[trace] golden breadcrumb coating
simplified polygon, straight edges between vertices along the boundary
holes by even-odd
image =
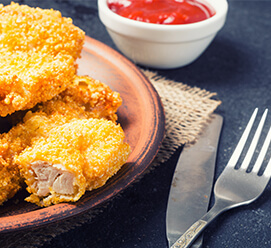
[[[14,3],[7,6],[0,5],[0,28],[1,32],[0,39],[0,116],[5,116],[19,110],[23,110],[31,108],[39,102],[47,101],[67,88],[72,81],[77,69],[76,60],[80,55],[83,46],[85,34],[81,29],[72,24],[72,19],[63,17],[59,11],[51,10],[45,10],[38,8],[32,8],[25,5],[21,5]]]
[[[97,80],[94,79],[88,76],[76,76],[69,87],[64,91],[50,100],[37,105],[30,111],[34,113],[40,111],[44,112],[47,116],[55,114],[64,116],[63,122],[68,118],[102,118],[117,122],[117,109],[122,105],[122,100],[119,93],[111,90],[110,87]],[[0,122],[6,125],[10,125],[14,126],[22,121],[27,111],[18,111],[4,118],[0,118]]]
[[[46,135],[46,131],[48,131],[49,125],[52,121],[47,118],[44,113],[44,119],[42,115],[34,117],[30,119],[26,117],[24,123],[19,124],[14,127],[7,133],[0,134],[0,169],[1,173],[0,178],[0,187],[1,191],[0,196],[0,205],[4,202],[9,199],[21,188],[21,184],[23,180],[20,174],[18,166],[14,162],[14,156],[19,154],[21,152],[27,147],[31,145],[32,139],[39,136]]]
[[[102,118],[110,120],[116,123],[117,117],[116,113],[118,109],[122,104],[122,100],[119,93],[111,90],[110,87],[104,84],[98,80],[96,80],[88,76],[76,76],[73,81],[71,85],[63,92],[55,97],[51,100],[46,102],[39,105],[39,109],[49,115],[56,113],[61,114],[65,116],[65,118]]]
[[[16,156],[15,161],[21,167],[21,171],[26,181],[27,189],[31,195],[26,200],[41,206],[47,206],[61,202],[76,201],[84,194],[85,190],[91,190],[95,188],[103,186],[109,178],[117,172],[126,161],[130,152],[130,148],[128,144],[124,143],[124,133],[121,127],[108,120],[89,118],[91,119],[78,119],[54,128],[49,131],[48,137],[42,137],[36,140],[31,146],[27,148],[18,156]],[[74,188],[68,193],[56,183],[56,178],[46,185],[47,189],[43,189],[45,184],[41,185],[41,180],[36,173],[36,168],[38,164],[43,171],[43,176],[48,169],[48,175],[54,168],[58,170],[58,176],[68,172],[72,174],[72,176],[65,180],[65,186],[69,188],[69,183]]]
[[[14,156],[19,154],[25,149],[41,138],[48,137],[51,131],[74,120],[80,119],[99,118],[108,119],[115,123],[117,118],[116,111],[122,102],[119,93],[113,91],[106,85],[87,76],[83,77],[78,76],[66,90],[51,100],[41,104],[31,111],[28,111],[23,118],[23,121],[12,128],[8,133],[0,134],[0,170],[2,173],[0,176],[0,204],[10,198],[20,189],[22,179],[18,167],[14,162]],[[73,197],[73,200],[79,198],[86,188],[97,187],[88,185],[84,188],[78,187],[77,195]],[[81,177],[80,180],[85,180],[85,177]],[[97,180],[97,184],[102,184]],[[75,156],[70,153],[71,157]]]
[[[0,165],[0,205],[5,201],[13,197],[21,187],[22,179],[17,169],[5,167]]]
[[[18,110],[22,110],[31,108],[38,103],[44,101],[49,100],[57,94],[65,90],[72,80],[76,71],[72,57],[67,55],[59,55],[53,56],[40,53],[31,53],[33,55],[22,53],[11,54],[8,56],[0,51],[0,115],[5,116]]]
[[[0,172],[1,170],[0,179],[0,204],[11,198],[21,187],[22,179],[19,172],[18,166],[15,165],[13,160],[15,155],[18,154],[29,145],[28,140],[28,130],[23,127],[25,126],[18,126],[11,129],[8,133],[0,134]]]
[[[11,52],[15,52],[19,51],[28,53],[30,51],[39,51],[46,54],[50,54],[54,56],[60,53],[71,55],[75,60],[80,57],[80,54],[83,47],[84,38],[84,32],[79,28],[74,25],[71,18],[62,17],[62,15],[58,10],[35,8],[11,2],[11,4],[6,6],[0,5],[0,16],[1,38],[0,48]]]

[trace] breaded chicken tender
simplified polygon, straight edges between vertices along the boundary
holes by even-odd
[[[118,109],[122,104],[122,100],[119,93],[111,90],[110,87],[99,81],[92,78],[88,76],[76,76],[73,81],[71,85],[63,92],[55,97],[51,100],[46,102],[39,105],[38,109],[49,115],[56,113],[61,114],[66,118],[102,118],[110,120],[116,123],[117,117],[116,113]]]
[[[49,130],[50,125],[53,121],[48,118],[47,119],[44,113],[42,117],[41,113],[38,117],[36,116],[31,119],[26,116],[24,122],[19,124],[14,127],[7,133],[0,134],[0,169],[1,173],[0,178],[0,204],[2,204],[7,200],[14,196],[17,191],[21,188],[23,180],[20,174],[19,168],[14,162],[14,157],[23,151],[27,147],[31,145],[33,139],[46,135]]]
[[[0,204],[13,196],[21,187],[22,178],[18,167],[14,161],[14,156],[18,155],[28,147],[31,147],[38,139],[48,137],[51,130],[58,128],[72,121],[82,119],[97,118],[108,119],[115,123],[117,118],[116,111],[122,102],[119,93],[113,91],[106,85],[87,76],[78,76],[64,92],[50,100],[41,104],[31,111],[26,113],[22,121],[12,128],[8,133],[0,134],[0,169],[1,173],[0,178]],[[73,195],[75,200],[82,195],[82,188],[78,188],[77,196]]]
[[[124,133],[121,127],[108,120],[89,118],[91,119],[78,119],[52,129],[49,133],[48,137],[42,137],[34,142],[31,146],[27,148],[18,156],[16,156],[15,161],[20,167],[24,178],[26,179],[27,189],[31,194],[26,200],[41,206],[47,206],[61,202],[76,201],[84,194],[85,190],[91,190],[103,186],[109,178],[117,172],[126,161],[130,152],[130,148],[128,144],[124,143]]]
[[[38,8],[32,8],[28,6],[12,3],[7,6],[0,5],[0,107],[0,116],[5,116],[19,110],[29,109],[38,103],[46,101],[65,90],[72,81],[76,73],[77,69],[76,59],[80,57],[81,49],[82,51],[85,36],[84,32],[73,24],[71,19],[62,17],[60,11],[50,10],[45,10]]]
[[[23,110],[31,108],[38,103],[49,100],[67,88],[72,80],[76,72],[74,61],[71,56],[65,55],[58,55],[54,56],[41,53],[32,53],[32,55],[19,52],[15,54],[7,54],[0,51],[0,115],[5,116],[19,110]]]
[[[18,170],[14,168],[10,168],[3,166],[0,163],[0,205],[5,201],[13,197],[21,187],[22,179],[22,178],[18,172]]]
[[[15,194],[21,187],[22,182],[22,178],[20,174],[18,166],[14,164],[14,156],[18,154],[24,150],[27,146],[31,144],[31,137],[37,136],[35,128],[37,127],[32,127],[31,123],[25,125],[19,124],[13,128],[7,133],[0,134],[0,172],[1,170],[0,179],[0,204],[1,204],[15,195]]]

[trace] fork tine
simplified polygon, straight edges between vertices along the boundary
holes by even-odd
[[[252,141],[248,151],[240,168],[246,170],[248,167],[253,155],[258,142],[259,138],[261,134],[264,123],[267,115],[268,109],[266,109],[263,114],[259,124]]]
[[[268,148],[269,148],[269,147],[271,140],[271,127],[270,127],[267,135],[262,148],[258,157],[254,166],[252,170],[252,172],[257,173],[259,172],[257,171],[259,171],[262,164]],[[268,165],[266,168],[267,169]]]
[[[266,167],[265,172],[264,170],[263,176],[268,177],[266,178],[270,178],[271,176],[271,160],[269,160],[269,162],[267,166]]]
[[[248,137],[251,129],[255,120],[258,110],[258,108],[256,108],[253,113],[246,127],[244,132],[243,132],[242,136],[237,145],[227,165],[227,167],[234,167],[236,164],[240,156],[245,144]]]

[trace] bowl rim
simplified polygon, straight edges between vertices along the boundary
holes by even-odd
[[[160,42],[172,42],[187,41],[199,39],[209,36],[214,34],[222,28],[225,22],[228,9],[228,4],[227,0],[205,0],[203,1],[212,6],[216,11],[215,15],[205,20],[199,22],[188,24],[180,24],[168,25],[149,23],[139,21],[130,19],[119,15],[114,12],[108,7],[107,2],[109,0],[98,0],[98,10],[100,19],[106,28],[119,34],[139,39],[145,40],[152,41],[156,39]],[[182,38],[179,34],[174,34],[174,32],[182,32]],[[169,36],[161,36],[161,34],[169,34]],[[146,37],[146,33],[149,34]]]
[[[121,16],[114,12],[108,7],[107,2],[109,0],[98,0],[99,11],[100,10],[104,10],[106,14],[110,15],[112,18],[120,19],[118,20],[127,23],[127,25],[136,26],[143,28],[157,29],[161,30],[182,29],[187,29],[196,26],[200,26],[208,24],[210,22],[214,22],[219,18],[222,16],[226,15],[226,14],[228,10],[228,4],[227,0],[206,0],[202,1],[205,2],[209,5],[215,9],[216,13],[211,17],[202,21],[193,23],[186,24],[182,24],[166,25],[160,24],[150,23],[134,20]],[[222,3],[222,6],[217,6]],[[202,0],[197,0],[200,1]]]

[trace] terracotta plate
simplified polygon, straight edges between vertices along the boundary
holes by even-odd
[[[164,134],[165,121],[163,109],[159,96],[149,81],[140,71],[137,67],[121,55],[109,47],[98,41],[87,37],[84,49],[82,53],[82,57],[79,61],[79,69],[78,73],[88,75],[107,84],[114,90],[119,91],[123,100],[123,104],[118,111],[119,121],[126,133],[126,141],[132,146],[132,152],[127,163],[123,167],[116,175],[109,180],[105,186],[94,191],[88,192],[76,203],[72,204],[68,203],[59,204],[45,208],[40,208],[33,204],[28,203],[23,200],[27,193],[23,191],[19,192],[14,199],[12,199],[0,207],[0,232],[6,232],[30,228],[37,227],[70,217],[84,212],[106,201],[118,193],[129,185],[149,167],[157,152],[161,144]]]

